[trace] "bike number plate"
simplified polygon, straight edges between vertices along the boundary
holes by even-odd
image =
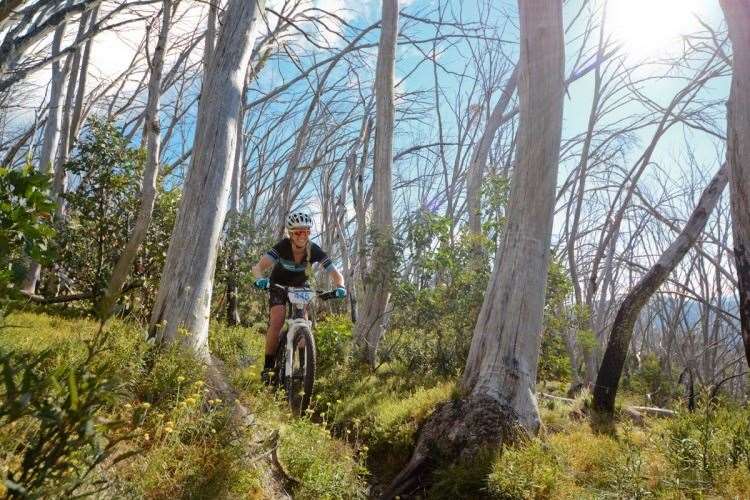
[[[289,291],[288,294],[289,301],[294,304],[303,305],[308,304],[313,298],[314,292],[307,290],[297,290],[293,291]]]

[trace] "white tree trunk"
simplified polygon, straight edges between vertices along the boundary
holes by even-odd
[[[84,47],[80,68],[80,75],[78,78],[78,87],[71,117],[69,143],[72,147],[78,136],[82,123],[85,118],[83,115],[83,103],[85,96],[90,58],[93,39],[93,37],[88,39]],[[98,6],[93,8],[90,16],[89,29],[93,28],[97,24],[98,10]]]
[[[63,91],[67,68],[58,59],[52,65],[52,75],[50,83],[50,96],[46,123],[40,156],[39,170],[46,174],[50,173],[55,159],[60,135],[61,107],[63,103]],[[37,261],[32,261],[21,287],[23,291],[31,294],[35,293],[36,286],[41,272],[41,266]],[[66,23],[62,22],[57,27],[54,33],[51,52],[53,56],[60,54],[62,40],[65,33]]]
[[[726,19],[733,48],[733,73],[728,110],[727,136],[728,140],[727,155],[730,171],[730,201],[732,217],[733,241],[735,262],[738,280],[740,323],[746,359],[750,366],[750,5],[747,1],[733,0],[720,0]]]
[[[105,319],[110,315],[114,303],[121,291],[149,227],[157,194],[157,183],[159,168],[161,130],[159,117],[161,86],[165,48],[171,23],[172,9],[172,0],[164,0],[162,8],[162,22],[157,43],[150,66],[151,70],[148,89],[148,97],[145,118],[144,135],[146,140],[148,157],[143,176],[140,208],[136,220],[123,253],[119,257],[111,275],[108,286],[99,305],[99,315]]]
[[[373,174],[373,217],[370,232],[372,236],[372,256],[367,276],[364,281],[364,292],[360,305],[356,327],[355,341],[370,366],[375,367],[378,346],[385,329],[387,308],[390,296],[390,281],[393,263],[392,226],[392,193],[393,133],[395,121],[394,83],[396,43],[398,32],[398,0],[382,0],[382,23],[376,72],[377,77],[375,86],[376,104],[376,127]]]
[[[66,216],[66,201],[63,195],[67,190],[67,173],[65,169],[65,164],[68,160],[70,149],[72,145],[70,131],[72,120],[74,101],[81,63],[81,51],[79,47],[73,53],[68,55],[65,62],[66,73],[70,75],[68,82],[61,119],[60,134],[60,142],[55,161],[55,175],[53,189],[56,196],[57,207],[55,213],[55,220],[63,220]],[[87,29],[91,11],[85,11],[80,17],[76,43],[80,43]]]
[[[208,327],[217,249],[228,202],[237,136],[237,122],[241,106],[243,81],[257,32],[257,22],[264,7],[265,1],[230,0],[204,83],[199,106],[192,160],[184,187],[183,196],[170,243],[159,289],[151,319],[151,332],[161,341],[171,342],[180,341],[202,358],[208,360]]]
[[[520,105],[519,143],[516,168],[513,173],[508,212],[508,228],[500,251],[503,257],[493,271],[477,323],[462,383],[463,390],[471,396],[488,396],[517,415],[518,421],[529,433],[536,433],[540,424],[535,394],[535,387],[542,323],[562,125],[564,56],[561,1],[519,0],[521,28],[520,72],[518,86]]]

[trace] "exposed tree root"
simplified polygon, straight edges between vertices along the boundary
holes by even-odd
[[[208,387],[213,396],[223,400],[227,405],[231,405],[231,423],[236,427],[242,427],[250,425],[255,421],[254,415],[239,401],[239,393],[231,384],[228,380],[224,372],[224,365],[222,361],[214,356],[210,356],[206,365],[206,374]]]
[[[503,407],[495,400],[487,396],[470,396],[459,400],[451,400],[439,405],[423,427],[410,461],[391,483],[382,495],[382,499],[391,499],[409,492],[422,482],[434,466],[472,462],[482,451],[525,440],[528,434],[519,426],[512,411]]]
[[[239,400],[239,393],[228,380],[225,374],[223,362],[215,356],[210,356],[206,367],[207,385],[213,396],[222,399],[227,405],[231,405],[230,423],[236,430],[255,424],[255,415]],[[264,480],[264,487],[271,492],[270,498],[288,499],[292,498],[289,493],[293,487],[299,484],[297,480],[289,475],[279,460],[277,454],[279,435],[278,431],[274,431],[269,438],[267,446],[269,450],[255,457],[248,457],[248,466],[255,462],[262,462],[266,465],[260,469],[267,471]]]

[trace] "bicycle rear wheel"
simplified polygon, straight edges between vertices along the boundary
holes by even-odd
[[[291,373],[285,375],[284,381],[288,400],[294,415],[299,416],[303,415],[309,404],[312,394],[316,370],[316,350],[313,334],[306,328],[300,328],[295,333],[293,341],[292,358],[292,368]]]

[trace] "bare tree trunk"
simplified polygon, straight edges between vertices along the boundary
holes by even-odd
[[[483,447],[501,445],[519,432],[533,434],[539,430],[540,422],[535,394],[535,386],[542,325],[562,125],[564,66],[564,50],[562,16],[562,2],[545,0],[519,0],[521,43],[519,83],[520,117],[517,165],[513,173],[509,206],[507,235],[500,250],[503,257],[494,268],[475,329],[470,352],[461,385],[464,396],[463,400],[449,402],[438,408],[423,429],[411,461],[389,488],[386,497],[397,495],[413,478],[427,457],[439,451],[456,457],[471,458]]]
[[[57,196],[56,200],[57,204],[55,215],[55,220],[63,220],[66,216],[66,201],[64,195],[67,189],[67,173],[65,169],[65,163],[67,162],[71,146],[71,137],[70,132],[72,112],[81,63],[81,54],[80,47],[66,57],[65,67],[70,69],[66,72],[70,75],[68,82],[61,120],[60,143],[55,162],[55,174],[53,190]],[[76,43],[80,42],[87,29],[91,11],[85,11],[81,16],[77,35]]]
[[[61,106],[63,102],[63,91],[67,68],[57,59],[52,65],[52,75],[50,85],[50,99],[40,158],[39,170],[47,174],[51,171],[59,142],[61,114]],[[40,276],[41,265],[33,260],[20,288],[25,292],[33,294]],[[51,50],[53,55],[60,54],[62,40],[65,33],[66,23],[62,22],[57,27],[54,33]]]
[[[750,87],[750,7],[749,2],[737,0],[719,0],[726,18],[733,49],[733,74],[728,109],[727,136],[728,140],[727,151],[730,173],[730,203],[731,207],[735,264],[738,278],[739,306],[741,331],[747,363],[750,367]]]
[[[371,367],[376,366],[378,345],[385,330],[386,312],[390,296],[390,283],[393,264],[392,216],[392,193],[393,133],[395,122],[394,81],[396,43],[398,32],[398,0],[382,0],[382,25],[376,72],[377,77],[375,86],[376,102],[376,126],[373,173],[373,223],[370,229],[370,235],[372,239],[372,256],[368,272],[363,285],[364,290],[356,327],[355,340],[364,358]]]
[[[209,2],[209,10],[207,20],[207,26],[206,30],[203,60],[204,69],[208,69],[214,51],[216,40],[216,29],[218,13],[218,4],[221,0],[213,0]]]
[[[654,266],[641,278],[627,295],[619,308],[598,374],[593,395],[593,407],[605,419],[610,418],[614,412],[616,395],[635,323],[642,308],[663,283],[693,245],[703,230],[709,216],[715,207],[728,181],[727,165],[725,163],[719,170],[706,188],[682,231],[662,255]]]
[[[240,202],[242,169],[244,164],[244,147],[243,132],[245,113],[245,107],[241,105],[237,125],[237,135],[234,164],[232,170],[231,189],[227,216],[229,219],[227,239],[227,279],[226,288],[227,310],[227,324],[231,326],[239,325],[241,321],[238,306],[238,288],[236,279],[238,255],[238,241],[239,235],[237,230],[240,212]],[[243,99],[250,81],[250,77],[253,73],[248,66],[245,76],[242,93]]]
[[[577,189],[574,189],[574,204],[573,217],[567,237],[567,254],[570,274],[575,294],[575,302],[580,311],[586,307],[579,279],[576,258],[576,244],[585,192],[592,142],[599,116],[602,93],[602,65],[597,64],[594,73],[594,85],[593,94],[587,129],[583,144],[577,171],[578,182]],[[585,383],[590,386],[593,382],[596,375],[596,358],[598,348],[584,350],[585,368]],[[602,60],[606,46],[604,20],[601,21],[597,60]],[[575,325],[579,327],[592,326],[588,325]]]
[[[237,135],[237,123],[241,106],[243,82],[257,32],[257,22],[265,5],[264,1],[230,0],[202,90],[202,97],[199,105],[193,153],[175,226],[170,242],[159,290],[151,318],[150,334],[163,342],[182,342],[203,359],[208,360],[208,327],[217,248],[225,216],[231,181]],[[178,334],[183,328],[186,335]]]
[[[123,252],[119,257],[111,275],[108,286],[99,305],[99,314],[102,319],[106,319],[110,314],[115,301],[119,295],[142,243],[145,238],[150,223],[157,194],[157,185],[161,144],[161,129],[159,120],[161,85],[165,49],[171,21],[172,11],[172,0],[163,0],[162,13],[162,23],[152,61],[144,130],[147,145],[148,157],[142,181],[141,203],[136,221]]]
[[[83,103],[85,96],[88,74],[88,70],[91,54],[91,50],[93,38],[89,38],[85,44],[80,66],[80,75],[78,78],[78,87],[70,121],[70,132],[69,143],[71,147],[75,142],[78,136],[82,123],[85,118],[83,115]],[[96,25],[98,13],[98,6],[92,9],[89,22],[90,29]]]
[[[462,382],[463,391],[473,395],[485,395],[514,410],[521,425],[530,433],[535,433],[540,425],[534,390],[549,257],[552,222],[560,145],[563,101],[563,42],[561,4],[556,1],[553,6],[540,0],[520,0],[519,4],[522,26],[521,72],[518,87],[521,111],[517,165],[513,173],[508,212],[509,222],[501,250],[503,257],[493,272],[475,329],[472,344]]]
[[[353,291],[350,295],[350,303],[352,310],[353,323],[357,324],[361,305],[359,298],[363,294],[366,265],[366,232],[367,228],[366,219],[366,209],[363,177],[364,169],[369,153],[370,135],[373,128],[373,122],[372,117],[364,115],[360,135],[362,146],[362,153],[358,166],[355,147],[348,160],[351,171],[350,178],[350,187],[355,211],[356,233],[354,240],[356,266],[353,267],[356,274],[353,281],[355,285]]]

